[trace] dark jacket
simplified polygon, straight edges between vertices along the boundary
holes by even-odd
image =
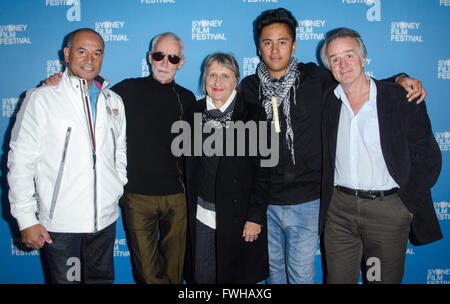
[[[215,182],[216,226],[216,247],[217,283],[256,283],[268,277],[268,257],[266,219],[267,197],[267,188],[260,188],[255,184],[256,176],[265,170],[259,167],[259,161],[257,157],[239,156],[222,156],[219,160]],[[193,156],[185,158],[188,208],[188,237],[185,270],[186,281],[194,283],[195,231],[197,203],[198,182],[203,176],[199,176],[198,161],[200,156]],[[260,120],[262,109],[256,106],[244,106],[238,94],[231,121],[239,121]],[[262,225],[261,233],[256,241],[247,243],[242,236],[245,221],[251,221]],[[200,100],[194,112],[202,113],[206,106],[204,100]],[[248,143],[248,136],[245,141]]]
[[[437,180],[441,169],[441,153],[432,132],[431,126],[424,101],[418,105],[414,102],[409,103],[406,99],[404,89],[394,84],[376,81],[377,91],[377,104],[380,138],[382,151],[389,173],[399,186],[399,195],[402,201],[409,211],[414,214],[411,226],[410,242],[415,245],[425,244],[441,239],[442,235],[437,217],[434,209],[430,190]],[[333,89],[329,89],[324,95],[323,128],[322,138],[323,144],[323,173],[319,230],[323,231],[324,222],[327,210],[331,200],[334,180],[337,133],[342,102],[335,95]]]
[[[300,73],[299,80],[296,84],[295,95],[293,90],[290,91],[291,122],[294,135],[295,166],[291,159],[291,154],[287,147],[285,137],[286,125],[284,116],[280,106],[279,112],[280,116],[281,132],[279,137],[280,159],[278,165],[270,169],[270,183],[269,204],[280,205],[290,205],[308,202],[319,198],[320,194],[321,172],[321,125],[322,95],[324,91],[335,83],[329,71],[312,63],[298,63],[298,69]],[[242,80],[240,86],[243,92],[244,101],[249,104],[256,104],[261,107],[263,95],[258,76],[254,74]]]

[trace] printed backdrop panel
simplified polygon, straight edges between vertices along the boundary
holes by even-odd
[[[450,180],[450,127],[447,120],[450,115],[449,94],[450,68],[450,32],[449,28],[450,0],[319,0],[195,0],[24,0],[14,1],[0,0],[0,64],[1,68],[0,97],[1,104],[0,131],[2,141],[1,172],[0,265],[0,283],[43,283],[44,279],[38,250],[28,252],[20,249],[17,225],[9,210],[6,162],[10,133],[18,105],[26,90],[37,86],[47,77],[61,70],[63,38],[70,32],[81,27],[91,27],[101,34],[106,44],[102,73],[114,84],[126,78],[149,75],[147,59],[151,39],[160,32],[173,31],[184,40],[186,63],[176,76],[176,81],[191,90],[200,98],[202,94],[199,88],[200,65],[209,53],[217,51],[231,52],[237,58],[242,77],[253,74],[260,60],[253,39],[252,22],[263,10],[280,7],[290,9],[298,21],[296,58],[304,62],[318,62],[317,49],[326,32],[337,27],[350,27],[360,32],[367,47],[366,73],[375,78],[384,78],[403,71],[421,80],[428,93],[427,106],[435,135],[443,155],[442,175],[432,190],[435,208],[444,234],[444,239],[430,245],[419,247],[408,245],[404,283],[446,283],[450,282],[449,243],[450,226],[449,222]],[[116,283],[133,283],[129,253],[121,219],[119,220],[115,248]],[[322,283],[322,268],[320,250],[318,250],[316,260],[316,283]]]

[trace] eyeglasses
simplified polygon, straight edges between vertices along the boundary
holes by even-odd
[[[179,63],[181,59],[179,56],[170,54],[170,55],[166,55],[165,53],[161,52],[155,52],[151,54],[152,59],[156,61],[160,61],[164,59],[167,56],[168,56],[168,61],[173,64],[177,64]]]

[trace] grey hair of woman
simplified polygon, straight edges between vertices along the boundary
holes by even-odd
[[[159,41],[163,38],[171,38],[176,41],[179,45],[180,51],[180,57],[183,58],[184,56],[184,44],[182,40],[179,36],[172,32],[166,32],[158,35],[152,40],[151,45],[151,52],[153,53]]]
[[[209,55],[206,59],[203,64],[201,83],[201,89],[205,96],[207,95],[206,88],[206,81],[208,69],[212,64],[216,62],[220,65],[231,70],[234,74],[238,82],[240,78],[239,66],[236,60],[233,55],[225,53],[220,52],[216,52]]]
[[[365,46],[359,33],[351,29],[347,28],[337,28],[327,33],[323,43],[320,50],[320,57],[322,62],[327,69],[331,70],[330,64],[328,60],[327,53],[327,48],[330,43],[334,40],[338,38],[344,38],[348,37],[354,39],[358,45],[358,49],[359,55],[361,59],[365,59],[367,55],[367,51]]]

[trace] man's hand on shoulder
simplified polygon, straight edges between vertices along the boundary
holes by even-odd
[[[410,102],[418,98],[416,102],[419,104],[420,103],[424,100],[427,94],[420,81],[416,79],[401,75],[401,76],[396,77],[395,82],[400,85],[407,91],[407,95],[406,96],[409,102]]]
[[[62,72],[60,72],[52,75],[42,82],[42,85],[45,86],[49,85],[53,86],[57,86],[59,84],[60,80],[62,77]]]

